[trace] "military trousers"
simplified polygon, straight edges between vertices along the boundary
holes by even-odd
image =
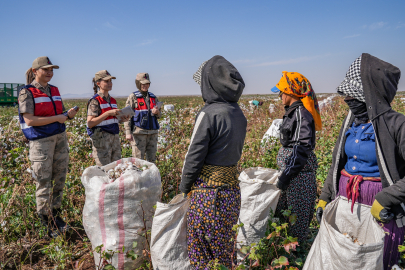
[[[39,214],[48,215],[52,209],[57,209],[61,207],[64,186],[68,169],[69,157],[69,148],[68,146],[66,132],[64,132],[59,134],[29,142],[29,157],[32,165],[32,169],[35,175],[36,185],[36,195],[37,211]]]
[[[133,139],[134,139],[131,144],[132,146],[132,156],[141,159],[146,160],[150,162],[155,162],[156,160],[157,145],[158,139],[158,133],[154,133],[156,134],[133,134]]]
[[[96,129],[94,133],[91,137],[93,145],[93,156],[95,159],[97,166],[103,166],[115,161],[121,159],[121,146],[120,141],[119,134],[112,134],[108,132],[103,131],[100,129]]]

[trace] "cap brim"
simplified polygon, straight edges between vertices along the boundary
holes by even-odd
[[[117,78],[112,76],[108,76],[100,79],[103,80],[107,80],[111,79],[115,79]]]
[[[271,91],[274,93],[279,93],[280,91],[275,85],[272,89],[271,87]]]
[[[59,69],[59,66],[55,65],[46,65],[38,68],[46,68],[53,67],[55,69]]]
[[[150,85],[150,81],[148,80],[147,80],[138,81],[142,84],[146,84],[149,83]]]

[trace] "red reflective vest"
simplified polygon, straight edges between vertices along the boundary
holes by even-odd
[[[31,92],[33,98],[34,104],[34,116],[46,117],[58,115],[63,113],[63,105],[61,97],[58,88],[54,86],[50,85],[50,97],[46,94],[40,90],[31,85],[28,85],[24,87]],[[25,136],[30,140],[36,140],[42,138],[49,137],[64,132],[66,128],[64,124],[57,122],[42,126],[28,126],[25,122],[23,115],[19,114],[21,128]]]
[[[133,118],[133,121],[134,125],[143,129],[152,130],[156,130],[160,128],[159,124],[157,120],[156,116],[152,115],[151,112],[152,109],[157,106],[156,101],[156,97],[153,93],[149,92],[150,107],[149,111],[148,108],[141,92],[137,91],[133,93],[137,98],[138,107],[134,109],[135,115]]]
[[[87,132],[89,136],[92,136],[96,128],[99,128],[104,131],[108,132],[112,134],[119,134],[119,128],[118,123],[119,123],[118,119],[114,116],[109,116],[104,120],[93,128],[88,128],[87,126]],[[88,102],[88,107],[91,100],[93,99],[97,100],[100,106],[101,110],[101,115],[113,109],[118,109],[117,104],[115,99],[111,97],[110,98],[110,102],[108,102],[103,98],[97,94],[95,94]]]

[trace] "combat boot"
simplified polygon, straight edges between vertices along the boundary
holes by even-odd
[[[70,226],[60,217],[61,211],[60,209],[53,209],[53,212],[52,212],[55,222],[56,225],[59,231],[64,234],[65,233],[70,229]]]
[[[47,233],[50,238],[57,238],[60,234],[59,230],[58,229],[55,225],[55,224],[52,219],[48,219],[50,218],[46,215],[39,214],[40,220],[41,220],[41,224],[47,228]]]

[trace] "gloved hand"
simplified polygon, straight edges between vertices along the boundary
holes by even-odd
[[[319,224],[321,224],[321,223],[323,212],[326,206],[327,202],[323,200],[320,200],[317,207],[316,213],[316,217]]]
[[[282,182],[284,181],[280,181],[280,178],[279,178],[276,185],[278,189],[283,190],[281,191],[286,191],[290,183],[289,182],[287,183]]]
[[[385,208],[376,200],[374,200],[371,210],[371,213],[375,219],[376,218],[379,221],[384,223],[388,223],[389,222],[394,218],[394,214],[390,212]]]

